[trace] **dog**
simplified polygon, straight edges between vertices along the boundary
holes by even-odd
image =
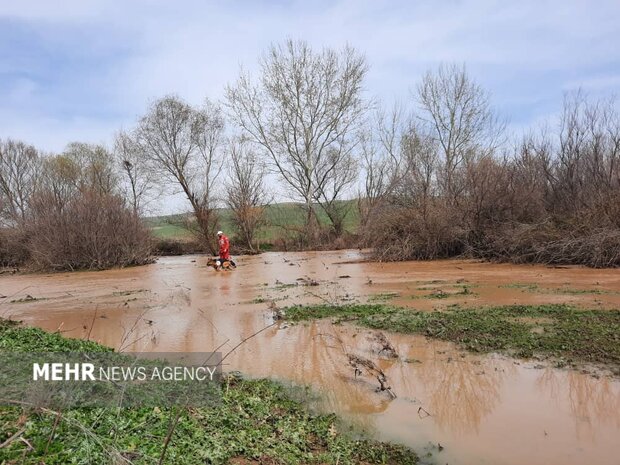
[[[207,261],[207,267],[213,267],[217,271],[223,270],[228,271],[232,270],[236,268],[236,264],[232,259],[224,260],[220,258],[212,258]]]

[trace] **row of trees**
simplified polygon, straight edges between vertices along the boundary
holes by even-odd
[[[118,172],[110,153],[100,146],[77,143],[70,144],[63,154],[43,156],[33,147],[22,142],[7,140],[0,142],[0,217],[2,224],[0,231],[0,261],[5,265],[19,265],[27,261],[36,268],[61,270],[82,269],[100,269],[112,266],[125,266],[147,263],[150,259],[150,236],[140,218],[128,209],[121,194]]]
[[[102,147],[73,143],[63,155],[41,157],[34,148],[20,142],[4,141],[0,151],[0,213],[6,227],[18,228],[41,216],[38,205],[57,205],[70,199],[115,198],[121,210],[135,220],[147,212],[150,203],[165,193],[182,192],[194,213],[187,225],[211,252],[215,252],[214,233],[220,226],[220,207],[230,207],[240,243],[253,251],[257,232],[265,223],[264,210],[274,191],[266,179],[278,179],[286,197],[299,203],[304,213],[304,225],[297,231],[301,247],[328,246],[345,234],[344,221],[352,208],[360,210],[359,244],[373,247],[379,259],[437,258],[461,254],[521,261],[569,262],[603,266],[620,264],[620,225],[619,118],[614,102],[588,102],[581,93],[568,97],[557,130],[546,128],[516,143],[506,136],[506,124],[491,107],[489,94],[470,78],[463,67],[443,66],[426,74],[414,91],[411,108],[397,107],[387,111],[365,96],[364,83],[368,68],[365,58],[352,48],[313,50],[305,42],[289,41],[271,47],[260,60],[258,78],[242,71],[237,81],[226,87],[224,102],[193,106],[172,95],[156,101],[131,129],[118,133],[112,154]],[[27,229],[31,245],[35,229]],[[319,221],[319,211],[328,223]]]
[[[374,248],[376,258],[393,260],[418,258],[427,259],[462,255],[519,262],[576,263],[599,267],[620,265],[620,116],[614,99],[589,101],[582,92],[567,95],[557,126],[546,126],[532,131],[515,143],[506,139],[504,122],[491,109],[489,95],[466,75],[464,68],[442,67],[436,72],[426,74],[415,93],[421,110],[406,119],[398,111],[382,116],[363,145],[366,174],[365,194],[360,199],[366,243]]]

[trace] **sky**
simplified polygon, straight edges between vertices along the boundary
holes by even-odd
[[[579,88],[599,97],[620,91],[620,0],[527,0],[516,2],[484,0],[406,1],[360,0],[320,1],[271,1],[45,0],[0,0],[0,138],[10,137],[24,140],[47,152],[60,152],[71,140],[111,145],[116,130],[132,127],[153,100],[172,93],[198,105],[204,98],[221,99],[225,85],[235,80],[241,67],[255,72],[260,54],[271,44],[291,39],[304,39],[315,47],[341,47],[348,43],[366,55],[370,67],[366,84],[367,95],[390,104],[397,100],[414,107],[412,92],[423,73],[443,63],[465,63],[470,74],[491,93],[493,105],[509,122],[509,128],[517,133],[558,115],[564,93]]]

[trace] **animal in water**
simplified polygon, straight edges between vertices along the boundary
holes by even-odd
[[[212,258],[207,261],[207,266],[213,268],[217,271],[223,270],[228,271],[232,270],[236,268],[235,262],[231,259],[226,259],[224,260],[220,258]]]

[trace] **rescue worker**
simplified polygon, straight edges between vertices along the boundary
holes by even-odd
[[[224,261],[225,260],[231,260],[229,248],[230,248],[230,243],[228,238],[222,231],[218,231],[217,233],[219,245],[219,250],[220,260]]]

